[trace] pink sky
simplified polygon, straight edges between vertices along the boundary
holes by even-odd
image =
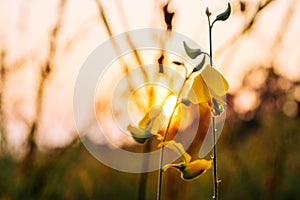
[[[9,138],[14,146],[21,145],[21,141],[14,138],[25,138],[24,133],[26,126],[23,119],[31,119],[34,113],[33,106],[37,70],[47,51],[47,40],[50,27],[55,22],[58,0],[50,1],[0,0],[0,49],[6,48],[8,55],[8,64],[14,63],[17,59],[26,58],[26,63],[22,68],[18,69],[10,76],[8,81],[7,104],[10,121],[9,127],[10,133]],[[72,114],[72,97],[75,79],[81,65],[90,53],[94,49],[108,38],[102,22],[99,22],[97,10],[94,1],[72,0],[68,2],[64,20],[62,32],[59,38],[59,45],[56,60],[57,67],[50,82],[46,93],[44,114],[42,129],[43,134],[39,134],[40,145],[63,145],[73,137],[74,131],[74,124]],[[245,36],[238,46],[228,46],[226,52],[216,55],[215,64],[225,75],[229,81],[232,92],[237,90],[243,73],[248,69],[259,64],[267,66],[266,60],[272,56],[276,64],[278,71],[294,80],[300,79],[300,69],[299,64],[300,53],[297,41],[300,33],[300,3],[296,0],[296,10],[295,14],[280,48],[272,53],[269,44],[280,29],[280,24],[287,7],[292,0],[278,0],[268,7],[266,12],[262,15],[255,32]],[[150,1],[132,0],[102,0],[103,4],[115,34],[140,28],[159,27],[164,27],[160,5],[154,0]],[[208,50],[206,17],[204,13],[207,6],[216,14],[224,10],[229,0],[173,0],[170,6],[176,13],[174,19],[174,30],[194,39],[204,48]],[[214,33],[214,49],[218,50],[224,43],[238,32],[245,19],[237,9],[240,1],[230,1],[233,7],[233,14],[228,21],[215,24]],[[118,12],[119,7],[123,7],[123,13]],[[74,39],[74,43],[69,43],[70,39]],[[127,24],[122,23],[122,19],[126,20]],[[248,1],[254,4],[258,1]]]

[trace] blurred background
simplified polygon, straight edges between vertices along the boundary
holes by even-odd
[[[171,29],[187,36],[198,42],[203,49],[208,50],[208,32],[205,11],[208,6],[214,17],[225,9],[228,1],[190,0],[153,1],[127,0],[91,0],[87,1],[73,0],[56,0],[52,1],[40,0],[0,0],[0,192],[0,199],[137,199],[140,175],[120,172],[103,165],[90,155],[78,139],[78,132],[84,132],[88,124],[77,131],[73,118],[72,98],[75,81],[81,66],[90,53],[100,44],[116,34],[140,28],[156,28]],[[232,14],[227,22],[216,23],[213,30],[214,62],[230,82],[230,92],[227,97],[227,114],[224,130],[218,142],[218,166],[220,182],[220,199],[297,199],[300,183],[300,156],[299,152],[300,136],[300,66],[300,49],[297,41],[300,33],[300,4],[298,0],[231,0]],[[188,183],[189,191],[185,199],[211,199],[212,193],[211,170],[200,178]],[[155,199],[157,172],[151,172],[147,182],[146,199]],[[164,18],[171,13],[175,13],[170,22]],[[168,3],[167,10],[162,9]]]

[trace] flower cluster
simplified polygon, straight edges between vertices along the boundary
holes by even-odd
[[[211,160],[199,159],[192,160],[190,155],[185,150],[182,144],[172,140],[166,141],[166,136],[168,132],[175,109],[181,104],[185,104],[186,105],[207,103],[210,107],[213,114],[218,115],[224,111],[225,102],[222,97],[227,93],[229,86],[227,81],[222,74],[215,68],[209,64],[205,65],[205,60],[208,54],[198,49],[192,49],[184,42],[182,43],[187,54],[191,59],[195,59],[199,56],[202,56],[200,63],[194,67],[191,73],[187,75],[180,91],[176,99],[176,103],[173,109],[171,116],[167,116],[163,111],[164,105],[156,105],[151,108],[140,121],[137,127],[129,124],[127,128],[136,142],[143,144],[148,139],[154,137],[160,141],[157,148],[162,148],[166,147],[178,154],[181,158],[183,162],[169,164],[163,167],[162,171],[166,171],[169,168],[173,168],[178,169],[181,173],[181,178],[185,180],[191,180],[197,178],[211,167]],[[188,82],[192,84],[188,92],[182,92]],[[174,63],[183,67],[187,70],[184,64],[175,61]],[[164,129],[165,133],[162,133]]]

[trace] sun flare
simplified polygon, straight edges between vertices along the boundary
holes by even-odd
[[[170,117],[172,115],[173,109],[174,109],[176,105],[177,99],[174,95],[170,95],[165,101],[164,105],[163,106],[163,112],[165,116]],[[175,111],[174,115],[175,115],[179,112]]]

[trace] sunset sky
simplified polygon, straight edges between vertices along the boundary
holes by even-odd
[[[298,0],[278,0],[270,4],[263,13],[259,14],[252,30],[245,34],[234,43],[226,43],[237,37],[259,2],[254,0],[245,0],[249,9],[246,14],[240,11],[240,0],[231,0],[233,14],[228,21],[215,23],[213,41],[215,55],[214,60],[216,66],[224,73],[230,84],[230,92],[238,92],[244,72],[253,67],[264,67],[275,66],[276,71],[286,76],[292,80],[300,80],[300,49],[298,43],[300,31],[300,4]],[[10,131],[9,138],[13,147],[17,148],[22,142],[26,136],[24,132],[27,128],[26,124],[34,115],[34,103],[38,73],[38,69],[47,55],[50,31],[57,18],[59,0],[51,1],[0,0],[0,51],[5,51],[8,71],[5,94],[5,104],[7,115],[9,119],[8,126]],[[51,79],[47,84],[42,121],[41,132],[38,136],[41,146],[61,146],[67,143],[75,134],[72,106],[74,84],[81,65],[92,51],[109,37],[103,23],[100,19],[95,1],[72,0],[67,2],[62,18],[61,30],[58,37],[57,50],[55,57],[55,67]],[[102,3],[114,35],[124,32],[141,28],[165,28],[161,7],[165,1],[117,0],[103,0]],[[175,12],[173,30],[183,34],[197,42],[204,50],[208,51],[208,37],[207,22],[205,10],[208,6],[214,17],[226,8],[228,0],[172,0],[169,9]],[[251,103],[253,96],[244,91],[245,96],[240,97],[241,101]]]

